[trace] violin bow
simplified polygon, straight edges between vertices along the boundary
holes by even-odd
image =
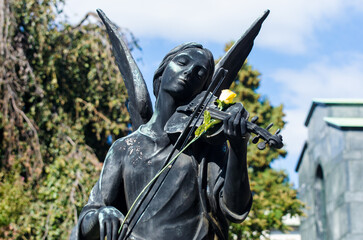
[[[196,123],[202,115],[204,111],[198,111],[203,107],[207,107],[206,100],[209,94],[216,95],[220,93],[222,89],[229,88],[229,87],[235,78],[239,70],[242,66],[252,49],[254,41],[260,30],[263,22],[267,17],[270,11],[266,10],[264,14],[254,22],[241,38],[233,45],[216,66],[212,79],[212,81],[204,95],[202,100],[190,118],[185,128],[176,141],[162,168],[166,166],[179,146],[182,141],[181,149],[184,147],[196,127]],[[159,190],[171,168],[169,168],[165,173],[163,177],[154,181],[139,201],[135,209],[131,214],[128,221],[129,230],[126,229],[126,232],[122,231],[121,234],[126,239],[140,219],[155,195]],[[149,195],[149,199],[143,207],[141,211],[138,210]],[[192,128],[188,131],[189,128],[193,121],[197,116],[197,120]],[[152,190],[157,182],[159,182],[153,194],[150,196]],[[210,97],[207,101],[210,101]]]
[[[206,91],[206,93],[194,112],[192,114],[186,126],[183,131],[179,136],[172,149],[165,161],[163,165],[158,172],[159,172],[168,164],[176,150],[183,140],[183,143],[179,149],[183,149],[187,143],[190,136],[194,131],[196,127],[196,121],[192,128],[188,131],[189,127],[195,118],[197,117],[197,121],[200,119],[207,104],[204,104],[212,88],[214,88],[212,94],[207,101],[208,103],[215,92],[223,81],[227,72],[227,71],[221,67],[217,74],[214,75],[214,78]],[[142,196],[133,212],[130,215],[128,220],[129,224],[124,224],[129,226],[129,231],[125,233],[122,229],[121,235],[125,234],[123,237],[126,239],[142,216],[145,211],[155,195],[157,193],[173,165],[171,167],[166,170],[162,178],[160,177],[151,184],[148,189],[143,196]],[[139,209],[149,195],[149,199],[143,207],[142,211],[138,213]],[[155,189],[151,196],[150,195],[152,190],[158,181],[158,184]],[[198,111],[202,108],[203,106],[203,111]],[[133,220],[136,218],[135,222]]]

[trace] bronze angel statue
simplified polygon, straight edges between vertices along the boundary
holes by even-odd
[[[255,39],[269,11],[257,20],[216,65],[210,51],[198,43],[185,43],[174,48],[164,57],[153,78],[153,91],[156,97],[155,110],[153,111],[149,94],[143,77],[126,45],[118,34],[116,26],[110,21],[102,11],[98,10],[99,15],[106,27],[112,44],[115,57],[128,91],[129,101],[129,111],[134,131],[129,135],[115,141],[109,150],[105,159],[102,171],[90,194],[88,202],[81,211],[78,223],[72,231],[71,239],[132,239],[136,240],[147,239],[227,239],[229,222],[242,222],[248,216],[252,203],[252,195],[249,183],[246,157],[248,140],[251,132],[257,134],[257,138],[263,138],[265,143],[275,147],[282,147],[282,137],[277,134],[273,135],[255,125],[253,120],[248,121],[248,113],[240,103],[230,107],[231,111],[215,111],[215,98],[222,90],[229,87],[251,50]],[[216,115],[220,122],[214,126],[214,132],[206,137],[196,137],[191,141],[196,128],[206,121],[205,113],[208,109]]]

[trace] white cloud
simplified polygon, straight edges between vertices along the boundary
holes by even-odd
[[[283,158],[277,159],[272,163],[272,167],[276,169],[283,169],[288,173],[291,183],[293,183],[295,187],[298,187],[298,176],[295,170],[302,148],[304,143],[307,138],[307,129],[305,128],[304,123],[307,114],[306,110],[296,109],[284,109],[284,112],[286,115],[284,119],[287,123],[281,133],[283,137],[284,148],[288,153],[286,158],[282,159]]]
[[[106,13],[109,18],[120,26],[129,28],[138,38],[153,37],[182,42],[189,41],[207,41],[219,43],[223,46],[226,41],[237,39],[250,25],[259,16],[267,9],[271,9],[271,14],[265,22],[260,34],[257,38],[256,45],[282,53],[301,54],[306,57],[312,46],[321,44],[315,33],[319,30],[334,28],[334,24],[340,21],[344,22],[354,13],[363,13],[363,5],[360,0],[268,0],[252,1],[230,0],[223,1],[211,0],[186,0],[182,1],[158,0],[144,0],[122,1],[110,0],[106,1],[92,0],[67,0],[65,12],[69,15],[72,22],[77,22],[88,12],[100,8]],[[363,97],[363,54],[349,53],[335,53],[331,56],[321,57],[298,69],[277,69],[272,77],[281,87],[279,101],[285,104],[286,119],[288,123],[282,133],[288,154],[286,161],[291,174],[291,165],[295,165],[307,133],[303,124],[310,106],[312,98]],[[292,179],[297,179],[295,174]],[[316,55],[309,57],[313,59]]]
[[[146,36],[161,37],[172,40],[185,41],[211,41],[223,43],[229,40],[237,39],[263,11],[268,8],[272,11],[264,26],[257,43],[261,46],[292,53],[301,53],[306,50],[309,42],[314,41],[312,33],[315,29],[325,26],[330,26],[334,18],[341,17],[346,8],[354,6],[360,6],[356,0],[345,1],[341,0],[274,0],[251,1],[229,0],[225,1],[209,0],[187,0],[181,1],[159,0],[113,1],[84,0],[67,0],[65,11],[70,17],[72,21],[77,21],[87,12],[100,8],[114,21],[119,25],[130,29],[139,37]],[[357,7],[354,9],[363,9]]]
[[[341,53],[323,57],[316,61],[311,63],[302,69],[295,70],[289,69],[281,69],[276,71],[273,75],[275,81],[279,82],[283,86],[281,99],[291,107],[302,109],[306,109],[309,105],[312,98],[361,98],[363,90],[363,54],[349,53]]]
[[[302,149],[303,144],[307,137],[307,130],[304,125],[305,120],[307,115],[306,111],[299,109],[287,109],[284,111],[286,115],[284,119],[287,123],[282,133],[284,140],[285,146],[288,152],[288,158],[295,157],[293,160],[295,162],[297,161],[297,157]]]
[[[302,69],[295,70],[289,69],[281,69],[276,71],[273,75],[275,81],[281,83],[280,96],[282,101],[286,107],[285,111],[286,115],[285,120],[287,124],[285,128],[282,132],[288,153],[287,161],[291,163],[296,163],[300,154],[304,142],[307,138],[307,130],[304,124],[306,118],[313,98],[363,98],[363,54],[349,53],[341,53],[324,57],[308,65]],[[291,174],[293,169],[289,168]]]

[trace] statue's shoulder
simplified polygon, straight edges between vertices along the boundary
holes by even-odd
[[[110,148],[110,151],[115,152],[115,151],[118,152],[119,151],[126,152],[132,148],[143,144],[145,137],[143,134],[141,134],[139,130],[137,130],[128,135],[118,139],[114,142]]]
[[[142,159],[146,156],[145,152],[150,149],[149,144],[150,140],[144,135],[137,130],[136,131],[124,137],[118,139],[113,143],[108,152],[106,158],[106,162],[108,166],[127,166],[130,164],[134,164],[135,161]]]

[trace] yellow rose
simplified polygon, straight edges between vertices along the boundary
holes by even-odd
[[[226,104],[230,104],[234,103],[234,98],[238,95],[232,91],[228,89],[224,89],[224,91],[223,89],[219,98],[219,100]]]

